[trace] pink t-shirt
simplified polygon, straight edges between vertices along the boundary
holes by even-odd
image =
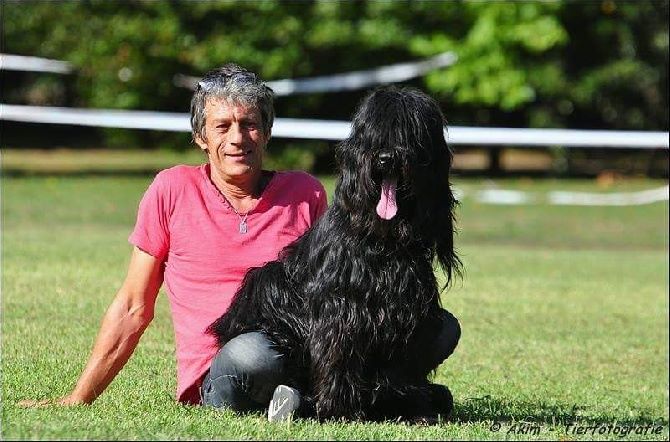
[[[209,178],[209,164],[198,166],[178,166],[162,171],[157,175],[140,202],[136,226],[129,239],[130,243],[164,262],[164,282],[168,293],[175,333],[177,368],[177,399],[184,403],[200,403],[199,385],[217,350],[214,338],[205,333],[206,328],[227,310],[247,270],[276,259],[280,251],[308,229],[327,207],[326,194],[318,180],[304,172],[276,172],[264,191],[257,205],[247,216],[248,231],[244,234],[239,233],[240,218],[232,209]]]

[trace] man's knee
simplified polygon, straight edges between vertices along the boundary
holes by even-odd
[[[223,346],[213,360],[210,370],[213,374],[229,374],[251,376],[272,376],[283,369],[283,356],[273,349],[273,345],[267,336],[259,332],[252,332],[237,336]]]
[[[284,357],[273,348],[273,344],[265,334],[258,332],[252,332],[237,336],[222,347],[214,358],[211,365],[210,370],[203,384],[203,402],[207,405],[212,405],[218,407],[226,406],[239,411],[247,411],[265,406],[270,399],[274,388],[282,381],[284,374]]]

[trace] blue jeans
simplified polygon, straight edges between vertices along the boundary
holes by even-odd
[[[210,369],[203,380],[201,388],[202,404],[219,408],[227,407],[239,412],[247,412],[263,410],[268,406],[275,388],[288,378],[284,356],[278,352],[268,336],[261,332],[250,332],[235,337],[223,346],[213,359]],[[449,311],[443,310],[442,327],[436,339],[437,344],[431,349],[434,355],[434,367],[436,367],[452,354],[460,338],[461,330],[457,319]]]

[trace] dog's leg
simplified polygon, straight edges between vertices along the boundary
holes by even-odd
[[[431,374],[456,344],[460,330],[458,323],[452,315],[441,309],[436,309],[434,313],[423,319],[415,331],[407,346],[390,365],[391,369],[380,372],[377,377],[376,387],[373,393],[373,413],[376,419],[387,419],[401,417],[409,419],[420,418],[434,419],[440,416],[445,418],[451,413],[453,406],[453,399],[448,387],[437,384],[431,384],[428,380]]]
[[[363,369],[363,355],[357,354],[356,350],[360,345],[356,346],[356,341],[362,338],[346,328],[341,316],[344,309],[327,302],[322,305],[319,317],[313,325],[308,338],[307,343],[311,361],[311,368],[310,372],[314,409],[319,419],[341,418],[354,419],[365,419],[364,404],[369,400],[370,388],[365,385]]]
[[[311,385],[312,383],[314,409],[319,419],[344,418],[357,420],[366,418],[363,407],[363,397],[367,389],[364,388],[360,373],[355,364],[350,365],[341,358],[334,356],[331,351],[331,355],[325,355],[312,360]]]
[[[431,315],[423,320],[417,328],[405,351],[403,352],[404,360],[396,363],[396,367],[402,367],[400,371],[406,375],[407,379],[419,379],[426,380],[443,361],[453,353],[460,339],[461,331],[459,321],[449,312],[438,307]]]

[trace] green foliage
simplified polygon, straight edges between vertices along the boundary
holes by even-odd
[[[458,11],[468,30],[461,38],[456,39],[445,36],[441,30],[427,37],[414,38],[412,47],[419,53],[426,54],[447,50],[455,51],[459,57],[457,64],[445,70],[431,73],[427,78],[428,86],[434,91],[453,97],[458,104],[497,106],[504,110],[513,110],[535,99],[535,89],[530,71],[545,68],[540,56],[565,42],[567,37],[555,14],[558,5],[554,3],[498,3],[468,2]]]
[[[581,2],[475,1],[428,2],[392,1],[351,2],[322,0],[298,1],[238,1],[206,2],[129,0],[122,2],[91,0],[59,2],[27,1],[3,1],[3,30],[7,52],[67,60],[76,66],[75,105],[86,107],[186,111],[191,91],[173,86],[175,74],[197,75],[230,60],[259,72],[266,80],[331,74],[421,58],[450,50],[458,55],[457,63],[409,83],[429,91],[441,100],[451,124],[668,130],[668,0],[619,1],[611,0]],[[277,99],[278,116],[348,119],[364,91],[344,94],[318,94]],[[136,132],[107,131],[113,145],[185,146],[184,138],[174,134],[140,135]],[[42,104],[60,99],[64,92],[48,92],[47,83],[37,81],[23,99]]]
[[[587,126],[596,124],[608,127],[632,129],[668,129],[668,1],[627,2],[607,0],[602,2],[586,2],[578,11],[564,6],[561,16],[572,39],[572,43],[563,55],[568,83],[562,99],[574,104],[574,116],[571,120],[577,125]]]

